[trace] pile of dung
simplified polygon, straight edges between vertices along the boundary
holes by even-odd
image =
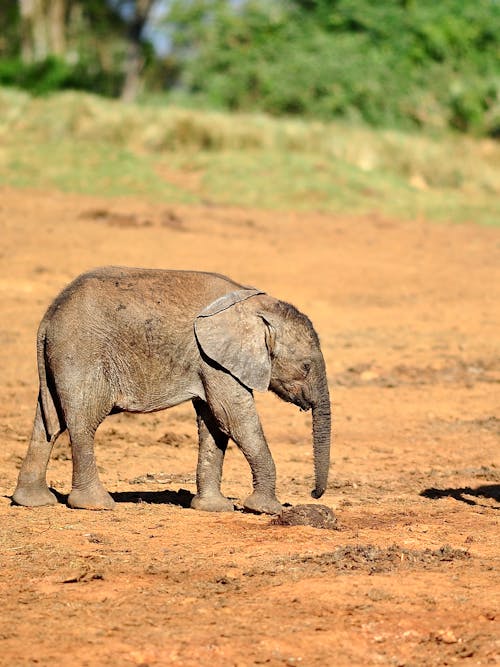
[[[334,530],[338,529],[338,525],[337,518],[331,508],[324,505],[307,504],[282,509],[282,513],[271,521],[272,525],[289,526],[295,526],[299,525],[310,526],[318,528]]]

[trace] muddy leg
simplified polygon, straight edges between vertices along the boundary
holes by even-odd
[[[228,441],[228,437],[219,428],[216,421],[206,403],[200,400],[194,400],[193,404],[197,413],[199,441],[199,450],[197,470],[197,494],[190,503],[192,508],[208,511],[232,511],[234,507],[232,502],[222,495],[220,488],[221,483],[223,462]]]
[[[102,484],[99,478],[94,452],[94,430],[81,429],[68,426],[71,442],[73,465],[72,490],[68,498],[68,506],[75,508],[100,510],[104,509],[109,510],[114,508],[115,504],[112,498]]]
[[[43,421],[41,404],[39,397],[37,405],[32,434],[27,453],[21,467],[16,488],[13,495],[13,501],[17,504],[27,506],[35,506],[52,505],[57,503],[56,497],[49,489],[46,482],[46,471],[52,448],[55,441],[60,432],[49,439]]]
[[[276,472],[275,465],[261,427],[260,421],[256,415],[256,421],[245,424],[237,436],[237,443],[251,467],[253,482],[253,493],[243,501],[244,507],[252,511],[269,514],[280,514],[283,508],[276,496]]]
[[[73,465],[72,480],[72,489],[68,499],[68,505],[73,508],[99,510],[110,510],[114,508],[115,502],[100,481],[94,451],[94,436],[98,426],[110,411],[112,404],[106,395],[105,387],[99,392],[99,383],[96,378],[91,391],[84,387],[76,402],[73,393],[64,407],[71,444]]]
[[[216,391],[212,393],[210,384],[205,387],[209,406],[225,433],[229,434],[243,453],[251,468],[253,481],[253,492],[244,502],[244,507],[253,511],[271,514],[277,514],[282,511],[282,507],[276,497],[276,474],[275,465],[264,435],[251,392],[228,376],[218,373]]]
[[[108,510],[114,508],[115,503],[100,481],[94,453],[94,436],[98,427],[112,409],[113,403],[108,386],[96,368],[88,368],[83,365],[70,369],[63,365],[57,368],[57,389],[70,439],[72,455],[72,488],[67,501],[70,507],[82,509]]]
[[[99,478],[94,452],[94,439],[95,429],[72,427],[68,426],[71,443],[73,464],[72,489],[68,499],[68,505],[74,508],[100,510],[109,510],[114,508],[115,504],[112,498],[102,484]]]

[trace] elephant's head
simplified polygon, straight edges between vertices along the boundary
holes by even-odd
[[[217,299],[200,313],[195,322],[195,330],[198,344],[205,355],[230,373],[248,388],[263,391],[269,389],[285,401],[295,404],[304,410],[312,409],[315,480],[315,488],[311,494],[318,499],[324,492],[327,484],[330,453],[331,420],[330,403],[325,365],[318,337],[309,319],[294,307],[253,289],[241,289]]]

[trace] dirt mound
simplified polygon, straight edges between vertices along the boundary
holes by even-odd
[[[333,530],[338,529],[337,518],[329,506],[321,505],[306,504],[284,509],[282,513],[271,521],[272,525],[291,526],[311,526],[317,528]]]

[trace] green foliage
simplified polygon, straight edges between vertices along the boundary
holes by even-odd
[[[19,24],[20,20],[18,3],[11,0],[0,0],[0,56],[12,57],[18,53],[20,48],[20,35]]]
[[[66,89],[87,90],[108,96],[116,96],[120,94],[125,76],[127,51],[130,43],[131,21],[124,8],[132,5],[128,0],[65,0],[57,29],[50,25],[54,18],[49,11],[50,2],[43,2],[43,11],[35,13],[23,21],[19,11],[20,0],[0,0],[0,85],[16,86],[38,95]],[[157,62],[151,44],[145,41],[138,46],[148,75],[148,80],[153,82],[160,76],[157,72]],[[57,53],[53,53],[55,45],[53,39],[53,33],[64,33],[64,39],[57,42]]]
[[[170,17],[182,39],[176,42],[179,56],[184,61],[183,86],[216,107],[243,110],[262,110],[275,114],[297,114],[329,119],[336,117],[359,118],[374,125],[412,127],[453,127],[459,130],[494,135],[498,133],[499,113],[498,36],[500,32],[500,5],[490,0],[469,3],[458,0],[431,1],[389,0],[374,3],[370,0],[309,0],[270,3],[247,1],[232,11],[227,3],[215,0],[174,1]]]
[[[62,89],[88,90],[110,96],[118,96],[131,70],[130,45],[136,46],[136,81],[141,73],[145,94],[168,90],[169,102],[181,101],[186,106],[238,111],[261,111],[275,115],[301,116],[325,120],[363,121],[374,126],[439,130],[450,128],[456,131],[496,137],[500,135],[500,2],[496,0],[379,0],[171,0],[154,6],[170,8],[162,23],[152,11],[156,33],[167,32],[171,51],[160,58],[146,37],[132,39],[133,15],[140,3],[136,0],[66,0],[64,22],[66,54],[32,63],[19,16],[19,0],[0,0],[0,84],[21,87],[38,95]]]
[[[117,95],[121,85],[122,75],[115,71],[105,72],[94,62],[87,62],[80,60],[72,66],[64,60],[54,56],[50,56],[42,61],[30,63],[24,63],[18,58],[0,60],[0,85],[6,85],[15,86],[27,90],[36,95],[40,95],[64,89],[89,90],[105,95]]]

